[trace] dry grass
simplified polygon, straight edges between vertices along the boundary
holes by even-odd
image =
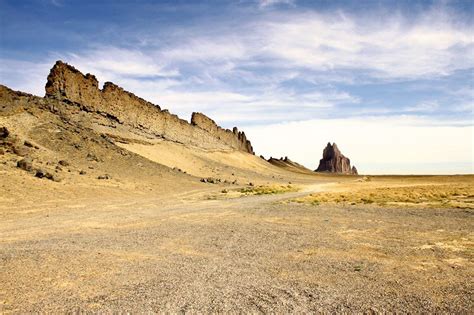
[[[260,186],[255,186],[257,187],[250,186],[242,188],[238,190],[241,194],[245,196],[252,195],[260,195],[279,194],[291,192],[295,192],[299,190],[299,188],[292,185],[272,185],[264,186],[266,185],[262,185]]]
[[[296,192],[300,190],[300,187],[293,185],[287,184],[289,185],[267,185],[251,186],[247,186],[242,188],[234,189],[228,189],[226,188],[222,190],[217,194],[210,194],[205,196],[205,199],[210,200],[230,199],[243,197],[247,196],[262,195],[269,195],[282,194],[292,192]]]
[[[315,193],[305,197],[292,200],[299,203],[306,203],[317,205],[324,203],[338,203],[354,205],[359,204],[374,204],[384,206],[413,206],[474,209],[474,185],[471,176],[463,176],[458,178],[452,177],[374,177],[350,183],[345,183],[338,186],[335,191],[327,192]]]

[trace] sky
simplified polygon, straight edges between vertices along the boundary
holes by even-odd
[[[196,110],[204,113],[226,128],[237,126],[246,133],[258,155],[278,157],[285,156],[312,169],[316,169],[327,142],[335,142],[362,174],[447,174],[474,173],[474,1],[414,1],[266,0],[166,1],[124,0],[108,1],[38,0],[34,1],[0,0],[0,84],[43,97],[47,75],[54,62],[59,59],[73,65],[82,72],[95,74],[101,83],[110,81],[186,119]]]

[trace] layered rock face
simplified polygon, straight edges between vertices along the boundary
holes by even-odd
[[[238,132],[237,127],[232,131],[220,127],[211,119],[200,113],[193,113],[191,123],[185,121],[154,104],[142,99],[110,82],[106,82],[100,91],[98,81],[94,75],[89,74],[85,75],[73,67],[58,60],[51,70],[46,85],[46,97],[61,100],[78,106],[85,111],[102,114],[122,124],[127,124],[168,140],[199,147],[206,149],[234,149],[254,154],[251,144],[243,132]]]
[[[237,148],[242,151],[248,152],[253,154],[253,148],[249,140],[248,141],[244,132],[238,131],[237,127],[233,127],[233,131],[219,127],[213,120],[201,113],[193,112],[191,119],[191,124],[205,130],[211,134],[215,135],[218,139],[222,140],[226,143],[229,143],[233,147]]]
[[[351,167],[349,158],[345,157],[340,151],[335,143],[331,144],[329,142],[323,152],[323,159],[321,159],[318,168],[314,171],[319,172],[327,172],[345,174],[351,174],[358,175],[357,170],[354,165],[351,169]]]

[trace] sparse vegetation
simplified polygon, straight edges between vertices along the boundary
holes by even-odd
[[[257,195],[278,194],[290,192],[295,192],[299,190],[300,189],[292,185],[268,185],[270,186],[261,185],[259,186],[251,186],[242,188],[238,191],[242,194],[246,196],[249,195]]]
[[[242,188],[234,189],[223,188],[220,193],[207,195],[205,197],[206,200],[232,199],[237,198],[248,196],[261,195],[269,195],[282,194],[286,193],[299,191],[299,187],[292,185],[261,185],[257,186],[247,186]]]
[[[448,183],[444,184],[431,182],[421,183],[415,183],[396,186],[388,182],[379,181],[375,183],[368,183],[361,187],[359,182],[349,185],[345,184],[339,192],[328,192],[314,193],[306,197],[293,200],[298,203],[306,203],[314,205],[318,205],[322,203],[339,203],[351,205],[364,204],[374,204],[384,206],[420,206],[433,207],[474,209],[474,185],[462,182],[456,183]]]

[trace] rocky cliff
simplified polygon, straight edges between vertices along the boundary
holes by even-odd
[[[206,149],[232,149],[244,151],[253,154],[252,146],[243,132],[238,132],[237,127],[232,131],[220,127],[211,119],[200,113],[193,113],[191,123],[181,119],[156,105],[142,99],[110,82],[106,82],[101,90],[95,75],[88,74],[85,75],[73,67],[61,61],[57,61],[51,70],[47,80],[46,89],[46,97],[66,102],[77,106],[86,111],[101,114],[115,120],[120,123],[135,127],[154,135],[169,140]]]
[[[352,174],[357,175],[357,170],[354,165],[351,169],[351,167],[349,158],[345,157],[340,151],[335,143],[328,143],[326,147],[323,152],[323,157],[320,161],[318,168],[314,171],[319,172],[327,172],[345,174]]]
[[[237,127],[234,127],[232,132],[228,129],[224,129],[217,125],[213,120],[201,113],[193,112],[191,119],[191,124],[200,128],[214,135],[219,139],[223,141],[240,150],[248,152],[253,154],[253,149],[251,144],[249,140],[248,141],[244,132],[238,131]]]

